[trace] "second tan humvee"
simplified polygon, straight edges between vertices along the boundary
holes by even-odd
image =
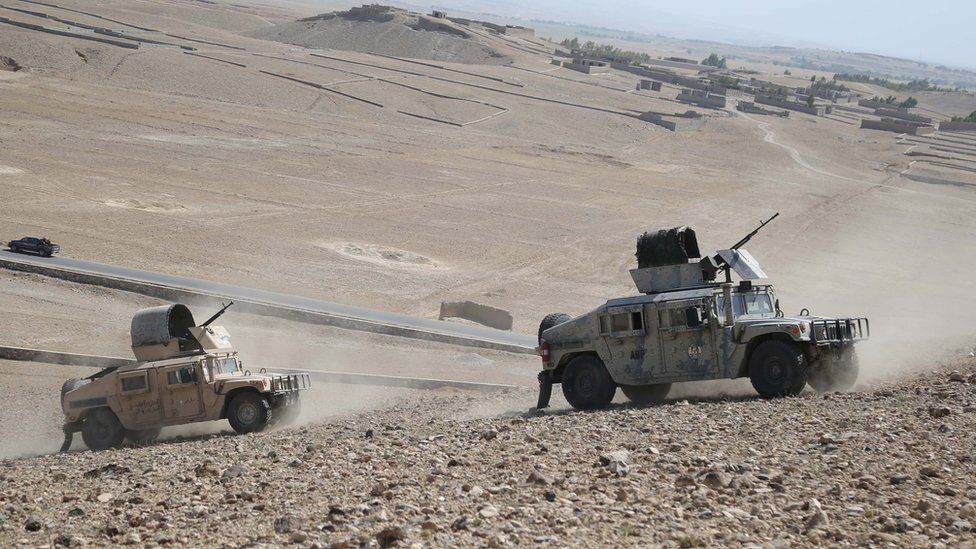
[[[66,380],[61,392],[61,403],[65,418],[65,451],[70,447],[72,434],[79,431],[88,449],[97,450],[120,446],[126,439],[139,443],[152,442],[163,427],[205,421],[227,419],[234,430],[240,433],[261,431],[270,425],[293,418],[299,411],[299,392],[310,387],[309,374],[273,374],[262,369],[257,375],[245,369],[224,327],[210,325],[229,305],[200,326],[195,325],[189,309],[181,303],[141,310],[132,319],[132,347],[137,361],[129,365],[107,368],[87,378]]]

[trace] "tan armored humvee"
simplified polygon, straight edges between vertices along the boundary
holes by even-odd
[[[261,431],[271,424],[292,419],[299,411],[299,392],[311,386],[308,374],[274,374],[264,371],[256,375],[245,369],[224,328],[209,325],[227,309],[228,305],[203,324],[196,326],[190,310],[181,303],[141,310],[133,317],[131,327],[132,348],[137,361],[129,365],[106,368],[84,379],[70,379],[62,386],[61,403],[66,418],[64,452],[70,447],[73,433],[80,431],[87,447],[94,451],[119,446],[125,439],[140,443],[150,442],[158,436],[162,427],[196,422],[227,419],[234,430],[240,433]]]
[[[866,317],[814,317],[804,310],[797,316],[787,316],[781,311],[772,285],[765,282],[766,276],[751,254],[740,248],[772,218],[731,248],[701,259],[694,231],[684,227],[644,234],[638,242],[638,267],[630,272],[640,295],[614,299],[576,318],[563,314],[549,314],[539,326],[539,350],[543,363],[537,408],[548,407],[552,385],[560,382],[567,401],[576,409],[602,408],[610,404],[618,386],[631,401],[647,403],[664,399],[674,382],[749,377],[758,394],[768,397],[798,394],[807,384],[819,391],[849,389],[855,382],[859,371],[853,343],[869,338],[870,327]],[[716,275],[724,271],[725,281],[716,281]],[[733,284],[732,271],[742,279]]]

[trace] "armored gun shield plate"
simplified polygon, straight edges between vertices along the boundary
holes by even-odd
[[[233,348],[230,341],[230,337],[227,331],[221,326],[208,326],[206,327],[195,327],[189,328],[190,332],[199,343],[204,351],[213,352],[225,351]]]
[[[769,278],[762,269],[755,258],[745,249],[726,249],[717,252],[724,262],[728,265],[744,280],[755,280]]]

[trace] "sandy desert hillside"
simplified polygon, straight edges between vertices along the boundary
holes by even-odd
[[[249,33],[254,37],[312,48],[331,48],[368,53],[471,64],[503,64],[511,61],[511,55],[519,47],[516,41],[507,42],[480,25],[462,25],[446,19],[435,18],[395,8],[356,8],[342,12],[331,12],[277,25]],[[534,44],[522,42],[522,52]]]
[[[0,425],[0,545],[152,543],[375,546],[402,545],[762,545],[878,544],[958,546],[973,540],[972,438],[974,333],[965,316],[976,307],[976,133],[935,131],[914,136],[859,127],[880,117],[854,101],[833,103],[831,113],[778,116],[735,109],[753,98],[730,92],[724,109],[680,103],[677,84],[641,90],[638,75],[616,67],[587,74],[562,66],[554,44],[487,26],[403,11],[325,13],[302,2],[143,0],[3,0],[0,11],[0,240],[38,233],[50,237],[71,257],[436,319],[443,301],[469,300],[512,312],[515,332],[533,334],[547,312],[581,314],[613,297],[633,295],[634,239],[647,229],[694,226],[704,252],[728,247],[776,211],[782,215],[747,246],[775,283],[784,311],[870,316],[873,338],[860,347],[862,378],[852,394],[757,400],[748,380],[679,387],[661,406],[635,407],[620,394],[609,412],[574,413],[558,393],[551,412],[532,415],[539,358],[357,332],[232,312],[223,320],[252,364],[513,385],[500,393],[317,385],[298,429],[234,437],[223,423],[164,433],[161,446],[50,455],[60,442],[58,387],[87,369],[0,360],[0,386],[9,397]],[[131,313],[161,301],[142,295],[5,271],[0,273],[0,344],[128,357]],[[972,92],[923,92],[909,114],[939,122],[976,110]],[[747,65],[756,79],[792,89],[828,73],[768,64],[759,56]],[[683,121],[689,109],[703,115],[689,131],[671,131],[648,120]],[[850,85],[864,96],[908,96],[865,83]],[[254,535],[211,525],[245,523]]]

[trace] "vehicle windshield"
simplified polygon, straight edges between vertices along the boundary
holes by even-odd
[[[772,296],[768,293],[767,288],[761,287],[745,292],[739,292],[737,291],[732,294],[732,301],[733,315],[735,318],[744,317],[770,317],[775,316],[775,310]],[[715,300],[716,308],[716,313],[720,318],[724,318],[725,298],[721,295],[717,295]]]
[[[230,373],[235,373],[239,371],[238,362],[236,358],[232,357],[225,358],[218,358],[215,363],[215,375]]]

